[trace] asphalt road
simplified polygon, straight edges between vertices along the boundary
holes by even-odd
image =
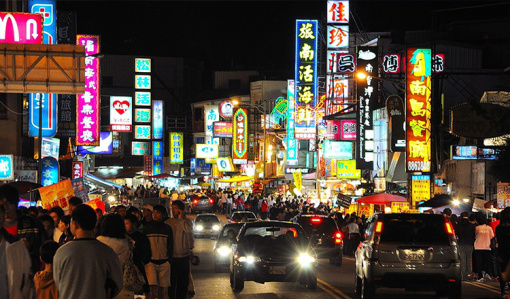
[[[214,273],[213,253],[212,251],[215,241],[209,238],[196,239],[195,254],[199,256],[201,261],[200,266],[192,266],[192,275],[194,279],[196,294],[194,298],[200,299],[207,298],[232,298],[253,299],[262,298],[266,299],[277,298],[312,298],[316,299],[325,298],[332,298],[343,299],[356,298],[354,291],[354,259],[350,257],[345,257],[341,267],[330,265],[327,259],[319,259],[318,272],[318,289],[310,290],[303,285],[297,283],[281,282],[272,282],[261,284],[254,282],[245,282],[245,288],[240,292],[233,292],[230,285],[228,268],[221,273]],[[495,282],[480,283],[476,282],[462,282],[462,298],[477,299],[501,298],[499,294],[499,284]],[[432,292],[408,292],[398,289],[377,289],[377,298],[383,299],[402,299],[406,298],[419,299],[428,299],[439,298]],[[220,217],[221,221],[225,224],[226,218]],[[195,218],[191,214],[189,218]]]

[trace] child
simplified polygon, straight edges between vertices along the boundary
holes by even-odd
[[[40,248],[40,259],[45,265],[45,270],[37,272],[34,278],[36,293],[38,299],[58,299],[58,291],[53,278],[53,258],[56,252],[59,247],[58,243],[49,240],[44,242]]]

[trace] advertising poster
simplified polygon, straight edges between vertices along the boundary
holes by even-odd
[[[52,207],[59,206],[65,211],[69,210],[68,209],[68,200],[75,195],[71,180],[67,180],[61,181],[52,185],[38,188],[42,203],[42,205],[45,209],[50,210]]]
[[[82,177],[71,180],[72,187],[74,191],[74,196],[79,198],[82,199],[83,203],[87,203],[89,201],[88,190],[87,186],[86,186]]]
[[[110,96],[110,127],[111,131],[126,132],[132,132],[132,98],[130,97]]]

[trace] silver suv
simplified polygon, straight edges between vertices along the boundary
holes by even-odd
[[[359,246],[355,254],[356,262],[356,270],[355,283],[356,293],[363,298],[374,298],[376,287],[404,288],[408,291],[426,291],[435,290],[438,296],[448,296],[448,298],[461,298],[461,277],[460,260],[456,237],[452,225],[443,215],[425,214],[376,214],[369,221],[364,236],[364,240]]]

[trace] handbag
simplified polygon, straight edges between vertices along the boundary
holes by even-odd
[[[133,260],[133,247],[130,243],[130,256],[128,260],[124,265],[123,272],[123,279],[124,289],[135,292],[139,291],[143,288],[145,284],[145,280],[143,275],[139,269],[135,264]]]

